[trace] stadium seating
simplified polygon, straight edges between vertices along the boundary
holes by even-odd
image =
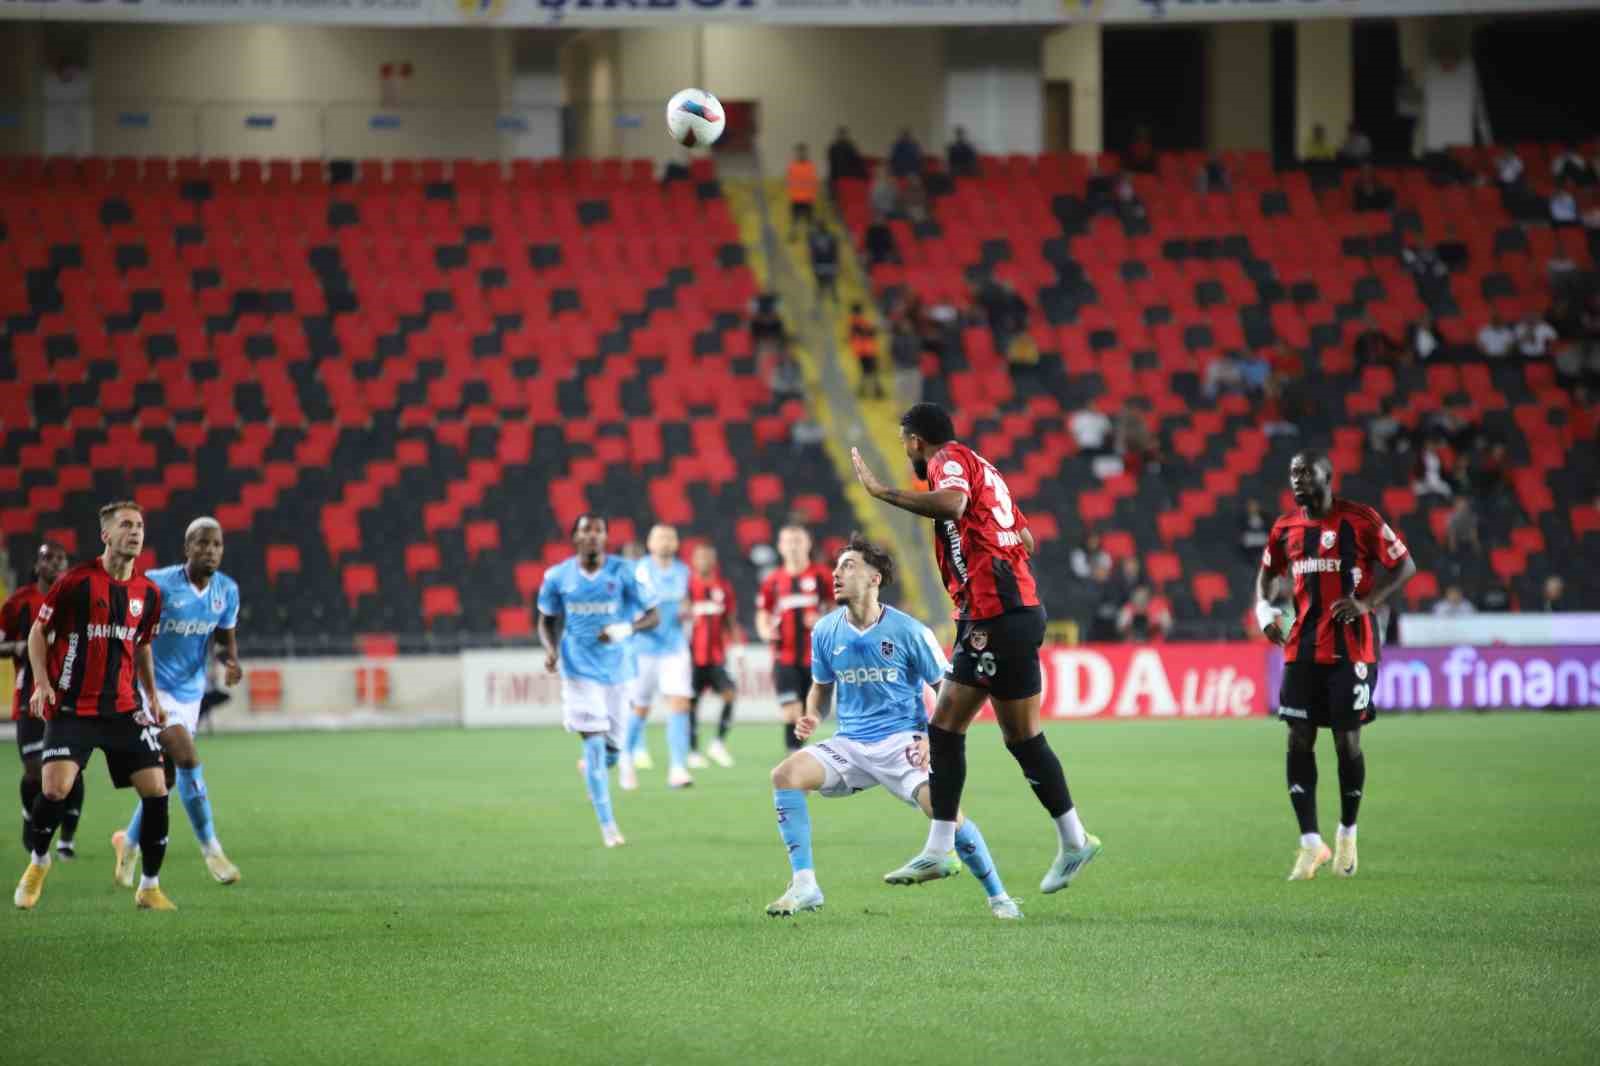
[[[712,168],[698,162],[686,180],[659,182],[646,161],[367,162],[87,159],[0,159],[0,494],[5,497],[0,533],[16,560],[49,531],[82,555],[96,502],[131,495],[150,508],[150,559],[175,561],[186,522],[213,512],[228,532],[226,565],[245,589],[242,627],[258,639],[370,633],[526,639],[529,607],[545,567],[567,555],[568,526],[585,509],[612,515],[613,547],[642,535],[658,516],[716,544],[735,584],[754,586],[747,550],[790,513],[789,486],[805,484],[806,497],[791,502],[835,538],[851,526],[843,494],[819,448],[789,442],[804,405],[775,401],[752,356],[743,316],[755,285]]]
[[[1469,345],[1494,308],[1510,320],[1551,302],[1545,264],[1558,245],[1588,270],[1597,241],[1517,219],[1497,187],[1442,183],[1422,166],[1382,169],[1378,178],[1397,193],[1393,211],[1352,211],[1353,170],[1277,168],[1261,153],[1224,154],[1233,182],[1228,192],[1197,193],[1193,179],[1203,157],[1183,152],[1162,157],[1157,174],[1131,176],[1144,216],[1120,213],[1091,187],[1092,173],[1116,174],[1117,159],[1065,155],[988,157],[977,176],[950,179],[933,168],[929,219],[891,222],[898,260],[873,267],[873,282],[886,305],[912,293],[924,304],[973,308],[976,283],[990,275],[1013,284],[1030,308],[1029,331],[1043,358],[1011,368],[988,328],[970,325],[949,335],[940,355],[925,357],[929,396],[958,409],[958,430],[1006,472],[1014,494],[1032,515],[1049,515],[1062,537],[1043,544],[1039,568],[1049,602],[1080,618],[1089,614],[1095,591],[1072,577],[1066,555],[1093,528],[1112,555],[1142,553],[1153,581],[1172,598],[1180,635],[1235,635],[1251,595],[1255,555],[1238,547],[1244,498],[1285,506],[1288,455],[1305,444],[1328,448],[1340,473],[1340,491],[1380,506],[1411,543],[1424,573],[1411,595],[1424,608],[1448,579],[1479,593],[1499,584],[1513,603],[1534,604],[1544,574],[1562,572],[1575,603],[1600,607],[1600,577],[1571,565],[1580,540],[1600,533],[1589,510],[1599,475],[1593,413],[1583,416],[1584,434],[1569,431],[1581,414],[1548,363],[1521,360],[1358,367],[1352,349],[1366,315],[1393,338],[1429,310],[1448,344]],[[1367,452],[1364,426],[1385,399],[1408,430],[1448,404],[1510,449],[1510,496],[1480,506],[1488,557],[1451,556],[1442,549],[1444,509],[1430,509],[1411,494],[1412,461]],[[1207,365],[1221,353],[1246,349],[1298,365],[1307,408],[1294,419],[1298,434],[1278,434],[1271,403],[1237,392],[1211,397],[1203,387]],[[1160,463],[1101,481],[1068,429],[1072,413],[1091,408],[1114,418],[1129,404],[1139,409],[1160,442]],[[1446,279],[1418,280],[1400,259],[1407,244],[1435,244],[1449,237],[1468,245],[1467,265]],[[839,191],[841,213],[861,248],[870,219],[866,182],[845,181]],[[1463,153],[1463,165],[1486,171],[1488,152]]]

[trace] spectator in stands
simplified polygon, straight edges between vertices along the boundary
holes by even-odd
[[[1104,455],[1107,450],[1107,442],[1113,437],[1113,427],[1111,419],[1104,412],[1092,407],[1087,407],[1074,412],[1070,418],[1068,425],[1080,452],[1091,456]]]
[[[830,229],[819,220],[812,224],[807,240],[810,262],[819,296],[832,300],[837,299],[837,280],[840,264],[838,242]]]
[[[1479,520],[1471,501],[1466,495],[1455,497],[1445,528],[1445,546],[1452,555],[1479,554],[1482,548],[1479,533]]]
[[[1511,146],[1506,145],[1494,162],[1496,181],[1503,188],[1511,188],[1521,186],[1525,174],[1525,165],[1520,157]]]
[[[954,177],[964,177],[975,176],[978,172],[978,155],[974,146],[968,141],[964,127],[958,125],[954,130],[954,138],[947,148],[946,156],[949,173]]]
[[[1509,488],[1509,464],[1507,446],[1502,442],[1496,442],[1478,456],[1470,475],[1472,490],[1479,500],[1491,500]]]
[[[1429,440],[1422,449],[1414,465],[1412,491],[1418,497],[1436,495],[1449,500],[1454,494],[1452,486],[1444,477],[1445,458],[1437,441]]]
[[[1541,358],[1550,354],[1551,347],[1558,339],[1558,335],[1553,327],[1536,313],[1529,312],[1519,321],[1516,328],[1517,345],[1518,353],[1527,358]]]
[[[1491,314],[1490,321],[1479,330],[1477,340],[1479,352],[1484,356],[1490,358],[1501,358],[1510,354],[1516,346],[1516,334],[1497,311]]]
[[[893,380],[896,402],[905,408],[919,402],[922,397],[922,342],[911,322],[902,317],[893,323],[891,335],[891,361],[893,368]]]
[[[1441,343],[1433,317],[1431,312],[1424,312],[1423,317],[1407,329],[1407,350],[1412,357],[1425,362],[1440,351]]]
[[[1138,584],[1118,613],[1117,622],[1118,635],[1123,639],[1138,642],[1163,640],[1170,632],[1173,624],[1171,612],[1164,599],[1154,596],[1148,585]]]
[[[1321,123],[1315,123],[1302,153],[1302,159],[1307,162],[1328,162],[1333,160],[1335,156],[1335,150],[1328,140],[1325,128]]]
[[[1100,213],[1117,214],[1120,192],[1119,175],[1109,173],[1101,169],[1099,158],[1092,158],[1085,186],[1085,204],[1091,214]],[[1128,187],[1132,189],[1131,181]]]
[[[1550,575],[1543,584],[1540,610],[1547,613],[1561,612],[1569,609],[1565,592],[1564,579],[1558,575]]]
[[[1338,152],[1339,158],[1344,162],[1361,164],[1369,161],[1373,153],[1373,145],[1371,139],[1353,121],[1348,125],[1346,137]]]
[[[1363,314],[1362,320],[1363,330],[1357,337],[1354,346],[1354,356],[1358,368],[1370,365],[1382,365],[1394,362],[1400,351],[1399,345],[1383,331],[1372,315],[1368,312]]]
[[[1467,244],[1461,240],[1454,224],[1446,223],[1446,237],[1435,246],[1435,253],[1438,259],[1450,273],[1462,272],[1468,264],[1470,257],[1470,250]]]
[[[1146,467],[1158,467],[1160,458],[1159,445],[1143,413],[1135,407],[1132,401],[1127,401],[1119,412],[1114,422],[1114,446],[1126,469],[1139,473]]]
[[[845,179],[865,180],[868,176],[866,163],[845,127],[841,127],[837,131],[835,140],[829,146],[827,159],[828,163],[828,181],[830,189],[837,196],[836,186],[839,181]]]
[[[1369,164],[1364,164],[1354,186],[1352,195],[1354,211],[1389,211],[1394,205],[1394,191],[1378,182],[1374,168]]]
[[[1028,309],[1026,303],[1013,286],[1003,279],[988,275],[976,288],[973,301],[993,335],[996,350],[1004,353],[1008,351],[1013,339],[1027,330]]]
[[[789,237],[793,240],[816,222],[815,208],[820,189],[815,164],[809,160],[808,146],[803,143],[795,145],[793,159],[787,167],[786,182],[790,207],[790,224]]]
[[[1552,158],[1551,171],[1553,178],[1560,184],[1570,183],[1585,186],[1596,184],[1596,174],[1589,160],[1585,159],[1574,144],[1568,144],[1564,150]]]
[[[1230,176],[1220,157],[1212,154],[1196,172],[1195,185],[1197,192],[1202,194],[1211,193],[1224,193],[1230,190],[1231,186]]]
[[[1135,129],[1132,141],[1126,154],[1124,164],[1127,169],[1140,173],[1154,173],[1156,169],[1156,154],[1150,129],[1142,124]]]
[[[1407,68],[1401,71],[1396,88],[1395,111],[1398,143],[1403,155],[1408,158],[1414,154],[1415,144],[1415,131],[1422,113],[1424,95],[1411,70]]]
[[[1260,556],[1268,541],[1271,523],[1257,499],[1251,497],[1246,500],[1246,505],[1240,531],[1239,542],[1241,551],[1247,560],[1253,560]]]
[[[915,175],[920,175],[923,167],[922,150],[909,128],[904,128],[891,148],[889,159],[889,170],[896,179],[902,179]]]
[[[766,292],[758,295],[754,301],[748,327],[754,354],[758,356],[780,354],[787,346],[787,338],[782,319],[778,312],[778,299],[776,293]]]
[[[869,269],[880,264],[894,262],[897,258],[893,234],[885,215],[876,212],[864,235],[864,245]]]
[[[1084,542],[1072,550],[1069,557],[1069,564],[1075,576],[1082,580],[1091,580],[1096,572],[1104,568],[1105,572],[1109,573],[1113,560],[1101,545],[1100,535],[1095,530],[1089,530],[1086,535]]]
[[[1367,434],[1368,447],[1372,451],[1379,454],[1398,454],[1409,450],[1410,443],[1401,424],[1393,415],[1394,405],[1392,399],[1386,397],[1380,400],[1380,412],[1368,423]]]
[[[1305,413],[1305,402],[1299,386],[1294,379],[1273,375],[1267,381],[1257,413],[1262,431],[1270,438],[1299,435],[1299,422]]]
[[[877,329],[862,303],[857,302],[851,305],[848,329],[851,350],[857,360],[860,372],[857,393],[858,398],[885,399],[885,393],[879,372],[879,342]]]
[[[901,201],[903,210],[915,227],[928,220],[928,201],[925,183],[920,175],[913,175],[905,179],[901,191]]]
[[[1244,365],[1242,357],[1237,351],[1230,350],[1216,354],[1206,365],[1202,383],[1202,390],[1207,399],[1214,399],[1222,391],[1245,391]]]
[[[1423,245],[1406,245],[1401,252],[1401,260],[1416,277],[1422,280],[1446,277],[1450,271],[1436,250]]]
[[[1471,602],[1467,600],[1462,589],[1459,584],[1452,584],[1446,588],[1444,597],[1435,603],[1431,611],[1435,616],[1446,617],[1460,617],[1475,614],[1476,609]]]
[[[884,219],[902,217],[902,205],[898,186],[886,170],[880,169],[874,178],[869,194],[869,203],[875,214]]]
[[[1121,608],[1126,599],[1125,591],[1113,570],[1112,562],[1108,556],[1103,559],[1097,559],[1092,565],[1092,579],[1097,593],[1092,615],[1087,628],[1087,639],[1091,642],[1112,642],[1118,638],[1117,623]]]
[[[1578,225],[1579,217],[1576,198],[1573,194],[1570,183],[1564,183],[1552,193],[1549,202],[1550,221],[1555,225]]]

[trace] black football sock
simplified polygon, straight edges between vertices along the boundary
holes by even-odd
[[[930,723],[928,731],[931,812],[933,820],[951,822],[958,820],[966,773],[965,734],[946,730]]]
[[[1008,750],[1016,760],[1039,801],[1053,820],[1065,815],[1073,806],[1065,775],[1060,763],[1044,734],[1040,733],[1019,743],[1007,745]]]
[[[689,738],[689,752],[699,753],[699,732],[698,711],[699,701],[697,697],[692,704],[688,712]]]
[[[41,789],[34,801],[32,812],[32,822],[33,834],[31,851],[35,855],[45,856],[49,854],[51,841],[65,811],[65,800],[51,800]]]
[[[84,779],[81,772],[77,777],[65,801],[65,808],[60,828],[61,844],[70,845],[74,842],[81,815],[84,798]]]
[[[794,723],[784,723],[784,742],[786,750],[791,751],[796,751],[801,749],[803,742],[797,737]]]
[[[730,699],[725,702],[720,715],[717,734],[719,740],[725,740],[729,733],[734,720],[734,700]]]
[[[22,815],[22,847],[31,853],[33,840],[32,810],[36,799],[40,792],[40,782],[38,778],[25,775],[20,780],[20,792]]]
[[[1302,751],[1290,750],[1287,754],[1287,781],[1290,799],[1302,834],[1318,833],[1316,807],[1317,768],[1314,751]]]
[[[168,842],[169,822],[169,796],[164,795],[155,797],[144,797],[141,801],[142,812],[139,839],[143,874],[147,877],[157,877],[164,860]]]
[[[1341,752],[1338,756],[1338,775],[1341,798],[1340,825],[1346,827],[1355,826],[1363,793],[1365,780],[1365,764],[1364,753],[1348,758]]]

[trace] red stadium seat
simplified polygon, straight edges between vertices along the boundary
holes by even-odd
[[[423,592],[421,607],[422,618],[425,625],[431,627],[441,618],[450,617],[459,617],[461,613],[461,605],[458,591],[455,586],[428,586]]]
[[[1147,554],[1145,560],[1146,571],[1151,581],[1160,586],[1176,581],[1181,577],[1182,569],[1180,558],[1176,553],[1167,551],[1155,551]]]
[[[274,583],[285,573],[299,573],[301,569],[301,558],[299,548],[294,545],[269,545],[266,550],[266,569],[268,580]]]
[[[1210,615],[1218,604],[1226,601],[1230,595],[1229,581],[1225,575],[1214,572],[1202,572],[1195,575],[1192,580],[1192,589],[1195,600],[1203,613]]]
[[[361,597],[378,594],[378,581],[376,567],[367,563],[353,563],[342,570],[342,583],[345,596],[352,610]]]
[[[1419,571],[1404,587],[1405,598],[1409,608],[1414,611],[1424,608],[1439,597],[1440,593],[1439,583],[1433,571]]]
[[[497,635],[506,638],[528,638],[534,634],[534,627],[532,613],[527,607],[505,607],[497,610],[495,614]]]
[[[465,545],[469,558],[475,558],[482,553],[490,551],[498,551],[501,545],[499,524],[492,519],[468,523],[465,529]]]
[[[404,553],[404,569],[408,578],[414,580],[421,574],[435,572],[441,568],[441,557],[437,545],[430,543],[418,543],[407,546]]]

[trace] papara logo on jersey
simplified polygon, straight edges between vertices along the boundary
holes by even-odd
[[[186,620],[166,619],[161,623],[158,631],[159,635],[172,635],[184,637],[202,636],[209,635],[217,626],[217,622],[210,620]]]
[[[602,601],[600,602],[574,603],[567,606],[568,615],[585,616],[613,615],[621,613],[621,604],[616,601]]]
[[[847,684],[882,683],[898,683],[901,672],[896,668],[863,667],[842,670],[837,672],[837,677],[840,682]]]
[[[1340,572],[1341,568],[1341,560],[1336,558],[1310,558],[1293,561],[1291,569],[1294,575],[1299,576],[1310,573]]]

